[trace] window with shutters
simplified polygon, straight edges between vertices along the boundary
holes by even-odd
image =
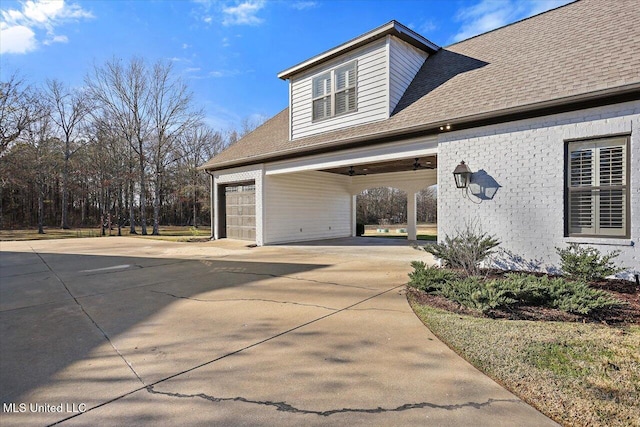
[[[312,111],[314,121],[356,111],[357,107],[356,60],[345,65],[315,77],[312,82],[312,92],[313,104]]]
[[[567,180],[566,190],[567,203],[566,228],[568,236],[629,237],[629,219],[628,206],[629,196],[628,137],[611,138],[586,141],[569,142],[567,153]]]

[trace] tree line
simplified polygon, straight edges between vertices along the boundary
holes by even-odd
[[[195,105],[192,92],[168,60],[150,64],[140,57],[126,61],[114,58],[90,69],[81,88],[71,88],[59,80],[49,80],[40,87],[30,85],[16,73],[0,83],[0,227],[5,228],[37,226],[42,234],[46,225],[65,228],[103,224],[108,221],[119,229],[127,227],[129,232],[147,234],[159,234],[159,224],[196,226],[209,223],[209,176],[196,168],[261,123],[244,119],[241,129],[223,133],[205,124],[203,111]]]
[[[365,190],[357,196],[356,202],[357,206],[356,218],[358,223],[387,225],[392,224],[406,224],[407,220],[407,194],[403,191],[394,188],[384,187]],[[416,200],[417,222],[437,223],[437,192],[435,187],[429,187],[422,190],[417,194]]]

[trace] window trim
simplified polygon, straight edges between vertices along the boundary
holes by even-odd
[[[593,137],[564,140],[564,159],[563,163],[564,175],[563,183],[564,193],[564,237],[577,239],[581,238],[622,240],[631,238],[631,172],[630,133],[622,133],[620,134],[603,135]],[[626,160],[625,162],[625,183],[623,183],[626,206],[625,205],[624,234],[613,235],[585,233],[571,233],[570,200],[570,183],[569,179],[570,175],[570,147],[572,144],[589,143],[596,143],[617,138],[624,139],[624,143],[620,145],[624,147]],[[595,185],[590,188],[599,188],[599,185]]]
[[[348,114],[354,113],[358,111],[358,63],[357,59],[352,61],[338,65],[331,69],[317,74],[311,78],[311,107],[312,123],[319,122]],[[336,94],[347,91],[348,90],[353,90],[355,94],[355,107],[353,110],[349,110],[339,113],[335,113],[336,105]],[[348,86],[338,91],[337,86],[336,71],[342,68],[346,68],[353,65],[355,77],[353,86]],[[316,79],[326,76],[328,73],[330,81],[330,93],[314,97],[313,94]],[[316,101],[321,100],[329,97],[330,105],[330,114],[319,118],[314,118],[314,105]]]

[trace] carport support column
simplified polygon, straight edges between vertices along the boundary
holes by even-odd
[[[357,233],[357,195],[352,195],[351,206],[351,233],[352,237],[355,237]]]
[[[417,202],[416,204],[417,197],[417,193],[413,191],[407,191],[407,228],[408,240],[417,240]]]
[[[214,178],[213,174],[208,172],[210,179],[210,225],[211,223],[210,237],[212,240],[215,239],[216,233],[215,235],[216,219],[216,211],[217,207],[215,206],[216,202],[216,196]]]

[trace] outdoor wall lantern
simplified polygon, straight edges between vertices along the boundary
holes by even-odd
[[[457,188],[467,189],[469,185],[472,173],[471,169],[464,163],[466,162],[462,161],[457,166],[453,172],[454,177]]]

